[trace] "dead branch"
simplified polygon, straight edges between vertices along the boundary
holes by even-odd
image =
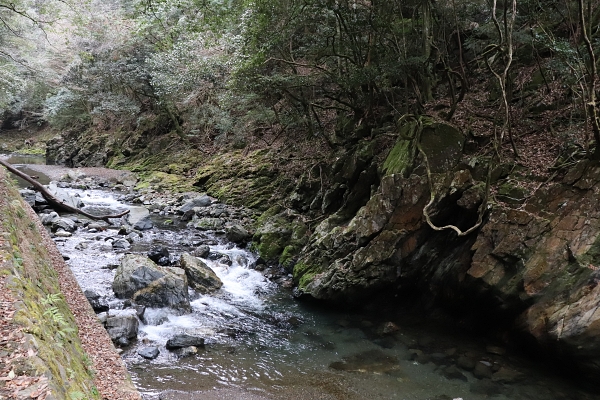
[[[88,213],[78,208],[66,204],[58,199],[48,191],[46,187],[26,174],[20,171],[10,164],[0,159],[0,165],[3,165],[8,171],[32,184],[35,190],[39,191],[46,200],[57,208],[82,215],[93,220],[103,220],[110,224],[110,219],[120,218],[125,215],[127,215],[130,211],[128,210],[122,213],[115,215],[110,215],[96,216]]]

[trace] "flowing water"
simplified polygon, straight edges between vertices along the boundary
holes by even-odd
[[[129,252],[146,253],[152,246],[168,246],[172,260],[202,244],[209,244],[212,256],[204,260],[225,284],[213,295],[199,295],[190,290],[193,313],[179,316],[165,309],[147,309],[136,342],[121,353],[135,384],[146,399],[193,399],[197,398],[266,399],[470,399],[600,399],[597,394],[581,391],[575,384],[559,379],[547,370],[503,351],[486,349],[487,341],[429,325],[410,313],[380,315],[377,311],[359,313],[335,311],[294,300],[289,289],[281,288],[252,268],[256,255],[226,242],[221,235],[196,231],[157,215],[154,219],[155,227],[134,242]],[[101,295],[114,309],[125,305],[113,296],[111,286],[115,268],[125,253],[113,250],[110,242],[118,236],[115,228],[103,230],[80,228],[72,237],[55,239],[59,249],[67,259],[83,290],[90,289]],[[122,203],[110,191],[85,191],[69,189],[70,194],[80,197],[88,210],[117,211],[132,209],[129,223],[149,213],[144,207]],[[205,338],[206,346],[193,356],[181,358],[165,349],[165,342],[177,333],[187,333]],[[479,380],[472,372],[454,367],[460,355],[489,364],[493,370],[510,371],[509,378]],[[140,348],[158,346],[160,353],[155,360],[147,360],[136,354]],[[219,262],[220,255],[227,255],[232,262],[229,266]]]

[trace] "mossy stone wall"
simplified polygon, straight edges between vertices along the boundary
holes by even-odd
[[[28,347],[34,349],[36,356],[26,359],[28,373],[38,376],[45,376],[55,399],[96,399],[100,398],[94,384],[90,361],[84,351],[80,342],[74,317],[61,293],[57,273],[54,268],[47,250],[44,245],[37,224],[33,222],[24,207],[28,207],[23,201],[13,183],[2,168],[0,172],[0,192],[4,197],[0,233],[4,240],[0,241],[0,259],[2,263],[1,274],[7,277],[8,287],[17,301],[14,322],[22,327],[26,337]]]

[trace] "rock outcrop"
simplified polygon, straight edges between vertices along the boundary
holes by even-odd
[[[470,235],[460,236],[452,229],[438,231],[429,226],[422,211],[427,206],[432,221],[436,226],[452,225],[464,231],[478,222],[478,210],[485,197],[484,172],[462,160],[462,139],[450,127],[433,124],[423,129],[418,146],[403,135],[381,168],[381,183],[366,205],[349,217],[340,210],[322,222],[315,230],[294,268],[294,277],[298,295],[342,303],[360,302],[375,293],[389,292],[418,294],[430,304],[442,304],[454,311],[473,313],[484,320],[491,320],[505,328],[534,339],[540,347],[562,357],[592,374],[600,371],[600,235],[600,205],[596,199],[600,190],[600,164],[582,161],[561,180],[529,188],[516,182],[510,183],[524,194],[518,200],[499,189],[495,204],[487,206],[484,223]],[[427,160],[418,157],[419,150],[427,154]],[[431,140],[436,135],[440,135],[449,140]]]

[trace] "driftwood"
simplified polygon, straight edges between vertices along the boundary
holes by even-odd
[[[28,175],[20,171],[10,164],[0,159],[0,164],[7,168],[8,171],[17,176],[32,184],[35,190],[39,191],[46,200],[55,207],[65,211],[77,213],[93,220],[103,220],[110,224],[110,219],[119,218],[131,212],[128,210],[122,213],[115,215],[108,215],[96,216],[88,213],[78,208],[69,205],[61,201],[49,192],[46,187]]]

